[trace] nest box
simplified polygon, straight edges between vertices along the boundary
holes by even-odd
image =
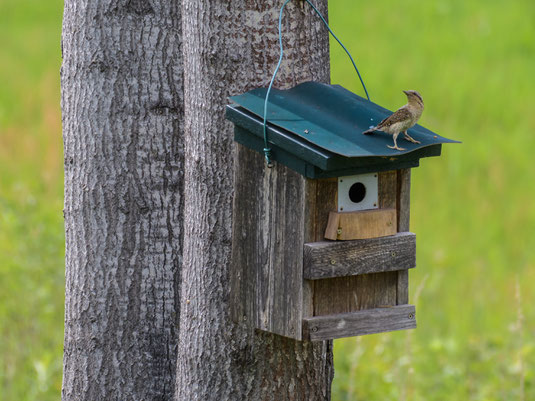
[[[227,118],[235,124],[235,141],[242,145],[238,147],[236,165],[231,279],[231,307],[233,320],[247,322],[255,328],[300,340],[322,340],[412,328],[416,328],[415,309],[408,301],[408,269],[415,267],[416,236],[409,231],[410,169],[418,166],[420,158],[440,155],[442,144],[452,142],[416,124],[408,133],[422,143],[414,144],[399,138],[397,143],[408,150],[400,152],[386,147],[393,142],[390,134],[361,135],[364,131],[393,113],[336,85],[307,82],[288,90],[272,90],[269,100],[267,131],[275,167],[270,169],[264,167],[263,117],[266,88],[257,89],[231,98],[232,104],[227,106]]]

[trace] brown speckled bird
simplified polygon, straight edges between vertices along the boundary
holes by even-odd
[[[409,102],[391,115],[383,120],[376,126],[364,131],[363,134],[370,134],[376,131],[381,131],[393,135],[394,146],[387,145],[389,148],[401,151],[406,150],[397,146],[397,138],[400,132],[403,132],[406,140],[417,144],[421,142],[408,135],[407,130],[415,125],[419,119],[423,111],[424,107],[423,99],[417,91],[411,90],[403,91],[406,95]]]

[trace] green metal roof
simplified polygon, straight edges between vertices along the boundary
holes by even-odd
[[[268,138],[272,148],[273,159],[289,166],[307,177],[315,178],[354,174],[364,172],[388,170],[418,166],[420,158],[440,155],[441,144],[458,142],[440,136],[418,124],[407,132],[422,144],[414,144],[398,137],[398,145],[408,150],[399,151],[388,148],[393,142],[391,135],[379,132],[369,135],[362,135],[362,132],[377,124],[392,112],[349,91],[338,85],[329,85],[316,82],[307,82],[287,90],[272,89],[269,100],[268,111]],[[250,148],[261,152],[263,147],[263,117],[266,88],[258,88],[243,94],[229,98],[235,103],[227,106],[227,118],[236,124],[235,140]]]

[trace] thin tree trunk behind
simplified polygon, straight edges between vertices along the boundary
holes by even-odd
[[[148,2],[137,0],[66,0],[63,30],[62,100],[65,168],[66,294],[63,400],[170,400],[174,395],[179,314],[179,273],[182,257],[181,233],[183,176],[183,79],[181,37],[181,2],[170,0]]]
[[[232,137],[232,125],[224,119],[224,109],[228,96],[267,84],[278,59],[277,20],[281,0],[239,0],[225,2],[202,0],[183,0],[183,19],[185,74],[185,151],[187,155],[185,170],[184,266],[182,280],[180,333],[177,379],[177,399],[181,401],[206,400],[244,401],[329,400],[332,375],[332,342],[300,342],[234,325],[230,320],[229,302],[229,268],[232,233],[233,164],[235,148]],[[276,83],[276,87],[288,87],[306,80],[329,81],[328,34],[308,5],[296,0],[288,5],[284,18],[285,60]],[[326,14],[327,0],[320,0],[317,6]],[[304,179],[300,177],[299,187],[305,187]]]

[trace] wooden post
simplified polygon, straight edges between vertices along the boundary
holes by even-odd
[[[331,342],[300,342],[252,329],[243,324],[232,324],[231,313],[240,322],[254,322],[279,332],[283,322],[289,322],[302,308],[304,302],[286,288],[272,285],[275,281],[288,283],[301,278],[303,272],[294,268],[302,263],[302,242],[299,249],[292,248],[292,241],[303,241],[306,181],[296,173],[282,166],[266,170],[263,156],[234,144],[232,126],[225,118],[224,110],[229,97],[267,84],[279,57],[277,38],[277,17],[281,2],[260,0],[217,2],[205,0],[183,0],[185,115],[185,150],[186,154],[184,208],[184,269],[182,274],[180,328],[182,333],[178,347],[177,400],[194,400],[329,400],[332,375]],[[301,9],[292,1],[285,10],[283,24],[286,58],[275,83],[278,88],[286,88],[308,80],[329,82],[329,51],[328,32],[309,8]],[[249,314],[253,304],[244,303],[241,308],[230,308],[260,280],[265,281],[264,293],[247,299],[265,313]],[[318,0],[315,5],[323,12],[327,12],[327,0]],[[297,335],[301,330],[299,325],[288,327],[288,335]],[[286,199],[296,200],[291,208],[283,208]],[[258,253],[247,253],[253,247],[257,247]],[[234,269],[237,262],[242,268],[239,272]]]

